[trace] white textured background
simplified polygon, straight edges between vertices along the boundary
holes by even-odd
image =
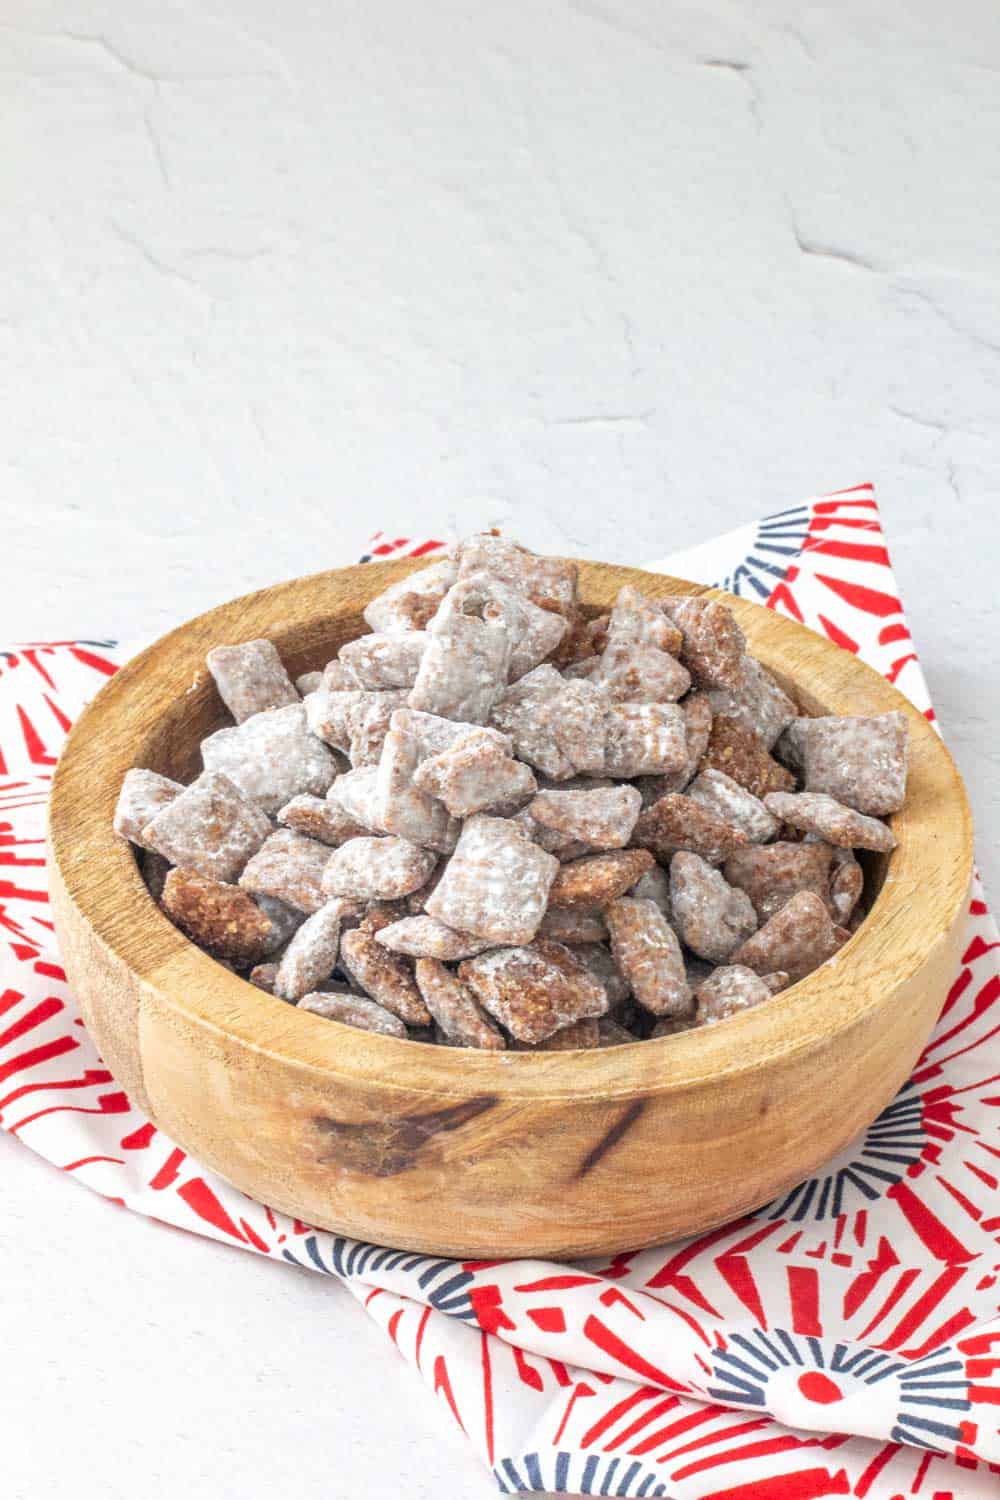
[[[182,8],[169,0],[6,0],[0,14],[0,638],[150,633],[247,588],[351,558],[371,529],[441,531],[498,523],[537,547],[638,563],[815,492],[875,480],[913,630],[946,731],[970,784],[987,881],[998,890],[998,492],[1000,364],[1000,10],[988,0],[823,0],[702,0],[688,8],[667,0],[427,0],[223,0]],[[313,1497],[490,1495],[492,1488],[355,1306],[329,1284],[133,1220],[74,1189],[2,1137],[0,1315],[0,1394],[5,1494],[16,1500]],[[44,1437],[37,1410],[43,1392],[61,1417],[60,1443]]]

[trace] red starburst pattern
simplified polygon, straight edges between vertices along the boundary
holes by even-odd
[[[341,1279],[474,1445],[506,1493],[527,1490],[700,1500],[806,1500],[834,1494],[881,1500],[905,1496],[994,1500],[1000,1488],[1000,977],[998,932],[977,888],[970,908],[967,945],[936,1029],[908,1085],[878,1121],[819,1175],[757,1214],[687,1242],[583,1267],[495,1262],[452,1262],[346,1241],[256,1204],[203,1168],[132,1107],[93,1048],[64,979],[49,917],[44,856],[44,809],[52,770],[68,724],[117,665],[111,642],[31,643],[0,653],[0,1126],[110,1200],[166,1222]],[[707,583],[722,580],[798,619],[873,664],[933,717],[890,566],[871,487],[864,486],[791,509],[688,555],[676,568]],[[377,535],[367,557],[429,556],[441,549],[438,541]]]

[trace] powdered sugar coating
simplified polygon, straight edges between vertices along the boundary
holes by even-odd
[[[410,727],[405,711],[397,711],[393,716],[376,772],[375,789],[375,812],[380,828],[442,854],[453,849],[458,839],[460,828],[441,801],[416,786],[415,775],[426,758],[426,746],[421,736]]]
[[[490,533],[480,533],[455,545],[453,555],[458,565],[458,577],[463,580],[476,573],[484,572],[505,582],[538,605],[565,615],[569,614],[576,602],[577,582],[576,564],[564,559],[538,556],[506,538]]]
[[[845,848],[861,848],[888,854],[895,846],[895,838],[888,826],[880,820],[858,812],[824,793],[805,792],[801,793],[771,793],[766,796],[767,809],[779,820],[793,827],[815,834],[830,844]]]
[[[653,1015],[685,1015],[691,1011],[691,996],[686,979],[683,959],[677,936],[654,901],[624,897],[610,903],[605,912],[611,939],[611,950],[616,965],[626,979],[637,1002]]]
[[[538,786],[531,769],[508,755],[488,732],[473,730],[449,749],[422,762],[413,775],[414,786],[424,793],[439,799],[454,817],[463,817],[530,797]]]
[[[337,900],[331,900],[305,920],[292,938],[281,958],[272,991],[277,997],[290,1001],[298,1001],[331,976],[337,963],[342,916],[342,904]]]
[[[682,635],[657,601],[646,596],[632,585],[623,585],[605,624],[606,644],[629,644],[652,648],[675,657],[682,646]]]
[[[906,717],[900,710],[877,716],[828,716],[796,720],[784,733],[779,748],[802,771],[805,791],[824,793],[863,814],[878,816],[894,813],[902,807],[905,796],[907,768],[907,740]]]
[[[363,617],[371,630],[383,632],[423,627],[457,577],[457,566],[452,559],[446,558],[410,575],[389,587],[370,601],[363,611]]]
[[[688,786],[686,795],[717,815],[730,825],[740,830],[751,843],[766,843],[778,834],[781,819],[773,814],[765,803],[722,771],[708,766]]]
[[[681,698],[690,689],[691,679],[687,670],[669,654],[654,647],[633,642],[611,640],[589,676],[589,680],[602,686],[613,702],[672,702]]]
[[[229,777],[217,771],[206,771],[161,809],[141,832],[141,844],[163,855],[172,865],[191,870],[210,879],[232,882],[271,833],[270,821],[258,805],[244,796]]]
[[[359,837],[348,841],[331,854],[323,875],[323,888],[327,895],[375,899],[397,899],[421,887],[437,863],[434,854],[402,838],[388,836],[383,837]]]
[[[340,774],[328,789],[327,798],[354,822],[372,832],[385,832],[379,817],[377,784],[379,768],[375,766],[365,766]]]
[[[267,639],[256,639],[239,645],[215,647],[207,653],[206,664],[224,703],[238,724],[265,710],[295,704],[300,701],[298,691],[288,676],[275,645]]]
[[[340,953],[341,966],[364,992],[409,1025],[421,1026],[430,1025],[431,1017],[417,987],[409,961],[391,952],[379,943],[371,932],[359,928],[342,933]]]
[[[714,687],[708,693],[714,713],[736,719],[762,739],[766,748],[771,749],[785,729],[799,715],[796,704],[757,660],[746,654],[742,659],[737,681],[730,687]]]
[[[452,929],[427,913],[404,916],[379,930],[378,941],[391,950],[412,957],[433,959],[452,962],[477,955],[492,946],[490,940]]]
[[[793,983],[804,977],[837,952],[849,935],[834,924],[824,903],[813,892],[804,890],[795,895],[763,926],[731,955],[732,963],[747,966],[762,975],[784,970]]]
[[[752,902],[744,892],[733,888],[718,870],[693,853],[682,851],[674,855],[670,868],[671,902],[677,930],[684,943],[699,957],[717,964],[725,963],[744,940],[756,930],[757,918]],[[772,963],[769,968],[785,967]]]
[[[338,660],[364,690],[408,689],[413,686],[429,638],[424,631],[403,631],[374,633],[347,643],[341,648]]]
[[[663,862],[667,863],[678,849],[692,850],[711,864],[719,864],[731,853],[746,846],[749,840],[742,830],[696,799],[681,793],[668,793],[643,812],[637,822],[632,841],[642,848],[650,849]]]
[[[684,714],[674,703],[625,703],[613,705],[607,715],[605,750],[605,769],[610,776],[623,778],[676,773],[686,764],[687,754]]]
[[[653,855],[644,850],[631,849],[611,851],[583,858],[561,866],[552,883],[548,901],[553,909],[577,909],[586,911],[605,908],[608,904],[629,890],[654,863]]]
[[[825,902],[829,903],[829,880],[832,852],[830,846],[823,842],[780,842],[765,846],[754,846],[736,853],[725,862],[724,871],[727,881],[749,894],[761,922],[765,922],[799,891],[810,890]]]
[[[246,866],[240,878],[240,885],[254,894],[273,896],[308,914],[318,910],[327,899],[322,886],[322,876],[332,852],[328,846],[288,829],[280,829],[269,836]]]
[[[641,808],[641,795],[634,787],[623,785],[591,790],[546,790],[539,792],[527,808],[527,812],[538,824],[597,849],[623,848],[628,844]]]
[[[403,1039],[407,1037],[406,1027],[401,1020],[380,1004],[366,997],[345,990],[336,992],[328,991],[308,994],[298,1002],[297,1009],[362,1030]]]
[[[699,686],[731,688],[739,686],[746,645],[745,638],[730,609],[720,602],[699,597],[691,597],[683,600],[672,609],[672,618],[683,638],[679,657]]]
[[[767,983],[754,970],[739,964],[718,967],[698,988],[695,994],[698,1025],[716,1024],[770,999],[772,992]]]
[[[238,726],[217,731],[202,742],[202,758],[206,770],[223,772],[249,798],[255,801],[265,812],[274,814],[294,796],[304,793],[324,795],[333,781],[338,768],[329,750],[309,729],[303,704],[296,704],[255,714]]]
[[[486,1016],[466,985],[440,962],[432,958],[419,958],[415,966],[415,979],[424,1002],[435,1021],[452,1043],[485,1050],[504,1050],[505,1042],[502,1033]]]
[[[336,847],[351,838],[369,832],[368,828],[352,818],[338,802],[332,800],[332,783],[326,797],[319,797],[309,794],[301,794],[293,798],[278,811],[277,820],[279,824],[316,839],[332,847]]]
[[[181,784],[152,771],[136,768],[127,772],[122,784],[113,821],[114,831],[121,837],[138,844],[144,828],[185,789]]]
[[[426,911],[451,927],[502,943],[525,943],[536,933],[549,897],[550,888],[559,868],[557,861],[531,841],[514,821],[477,814],[466,821],[456,848],[438,885],[426,902]]]
[[[603,987],[566,946],[541,938],[528,946],[502,948],[466,961],[459,966],[459,977],[467,984],[481,1005],[518,1040],[536,1043],[580,1019],[600,1016],[608,1010],[608,997]]]

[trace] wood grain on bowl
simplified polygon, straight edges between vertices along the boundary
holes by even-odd
[[[962,783],[946,749],[923,716],[873,670],[803,627],[741,599],[726,597],[759,660],[813,713],[906,713],[911,734],[907,806],[892,819],[896,851],[867,860],[874,905],[864,925],[834,960],[773,1000],[722,1024],[643,1044],[579,1052],[488,1052],[431,1047],[355,1030],[280,1002],[230,973],[187,941],[154,905],[130,849],[111,830],[116,798],[125,771],[139,765],[186,781],[198,770],[197,745],[226,718],[203,660],[211,646],[261,637],[273,639],[293,677],[324,664],[344,641],[363,632],[360,610],[370,597],[421,564],[404,562],[351,568],[293,581],[226,604],[178,628],[123,668],[84,711],[67,741],[53,784],[49,832],[53,906],[65,966],[97,1043],[119,1081],[160,1127],[201,1161],[256,1198],[322,1227],[415,1250],[480,1257],[607,1254],[701,1231],[756,1208],[816,1170],[874,1118],[903,1083],[928,1037],[959,958],[972,862],[971,822]],[[655,596],[715,592],[663,576],[583,562],[580,595],[593,614],[607,608],[625,582]]]

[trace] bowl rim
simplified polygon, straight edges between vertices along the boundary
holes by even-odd
[[[581,598],[586,605],[606,608],[626,582],[653,597],[679,593],[721,599],[731,607],[763,665],[833,712],[904,712],[911,735],[907,805],[891,821],[897,841],[882,886],[864,923],[833,959],[767,1003],[715,1026],[636,1044],[566,1052],[484,1052],[428,1046],[358,1030],[290,1007],[225,969],[176,929],[151,899],[130,846],[113,833],[112,816],[124,771],[141,764],[146,738],[134,735],[133,717],[183,694],[215,693],[203,659],[209,646],[233,639],[270,635],[279,648],[301,632],[304,620],[334,622],[358,614],[369,598],[429,561],[407,560],[325,571],[252,592],[194,617],[151,644],[110,678],[82,712],[67,737],[53,778],[48,815],[49,855],[71,903],[96,936],[106,957],[138,981],[143,1003],[171,1012],[177,1023],[237,1040],[251,1053],[266,1054],[291,1070],[329,1081],[339,1076],[412,1095],[465,1098],[488,1094],[510,1100],[628,1099],[703,1089],[827,1046],[847,1029],[865,1024],[946,942],[967,901],[973,865],[972,819],[961,777],[944,743],[925,716],[875,670],[800,623],[743,598],[664,574],[579,560]]]

